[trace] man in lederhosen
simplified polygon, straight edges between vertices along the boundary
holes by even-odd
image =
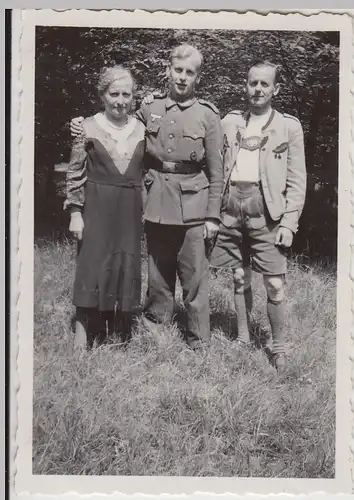
[[[284,279],[287,263],[287,251],[291,246],[305,200],[306,184],[306,174],[303,133],[301,124],[296,117],[272,109],[272,99],[279,93],[278,67],[267,61],[263,61],[251,67],[248,74],[246,86],[249,108],[246,112],[233,110],[222,121],[224,136],[224,193],[220,227],[215,247],[211,259],[211,267],[232,268],[234,279],[234,296],[238,327],[238,341],[242,346],[250,343],[249,316],[252,306],[251,274],[250,261],[254,270],[262,273],[267,294],[267,311],[272,331],[274,364],[279,371],[283,370],[286,364],[284,345],[285,308],[284,297]]]

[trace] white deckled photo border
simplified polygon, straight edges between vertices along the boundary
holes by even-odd
[[[195,497],[220,494],[241,495],[250,493],[258,495],[279,494],[335,494],[352,492],[352,454],[351,371],[350,356],[353,352],[351,335],[354,339],[353,319],[354,307],[354,234],[354,169],[354,68],[353,49],[354,39],[352,18],[347,14],[329,13],[269,13],[265,15],[252,13],[188,11],[184,13],[135,11],[51,10],[28,10],[13,10],[11,145],[11,268],[11,409],[11,465],[10,474],[12,493],[22,498],[79,498],[83,495],[93,498],[116,498],[140,493],[146,495],[191,495]],[[337,334],[336,413],[336,479],[287,479],[189,477],[42,476],[32,474],[32,418],[33,326],[33,244],[34,224],[33,217],[34,191],[33,187],[34,165],[34,105],[35,29],[37,25],[60,26],[131,27],[205,29],[209,28],[263,30],[340,31],[339,183],[338,232]]]

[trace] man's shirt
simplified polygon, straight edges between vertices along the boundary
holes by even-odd
[[[262,115],[255,115],[251,113],[242,140],[235,165],[230,176],[232,181],[238,181],[259,182],[260,178],[259,161],[259,153],[262,136],[262,129],[266,124],[271,114],[271,108],[267,113]]]

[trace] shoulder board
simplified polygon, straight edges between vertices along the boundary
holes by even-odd
[[[283,115],[285,118],[289,118],[294,120],[300,123],[300,120],[296,117],[287,113],[283,113]]]
[[[206,106],[210,108],[214,113],[219,114],[219,110],[218,109],[215,105],[208,101],[202,99],[198,99],[198,102],[201,104]]]

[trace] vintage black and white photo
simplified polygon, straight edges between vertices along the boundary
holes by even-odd
[[[350,289],[349,271],[350,187],[349,141],[350,23],[346,16],[254,15],[205,16],[205,23],[192,12],[171,17],[149,13],[59,12],[23,11],[18,21],[23,30],[17,67],[22,81],[18,151],[20,176],[19,257],[23,267],[17,338],[19,390],[18,440],[25,443],[18,475],[23,484],[43,484],[36,492],[66,492],[144,492],[161,478],[161,485],[152,492],[273,492],[350,491],[349,409]],[[173,490],[173,479],[181,477],[186,485]],[[223,478],[224,483],[203,483],[203,478]],[[255,485],[253,478],[277,481]]]

